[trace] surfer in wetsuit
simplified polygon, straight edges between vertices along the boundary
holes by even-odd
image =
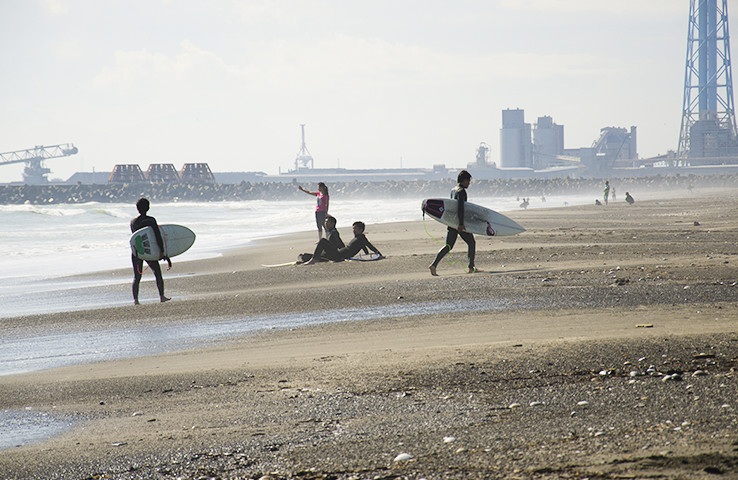
[[[147,215],[151,203],[146,198],[142,198],[137,201],[136,206],[140,215],[132,220],[130,224],[132,234],[142,228],[149,226],[153,228],[157,242],[161,252],[165,252],[163,239],[159,228],[155,218]],[[132,286],[132,291],[135,305],[139,304],[138,296],[140,283],[143,272],[143,260],[132,255],[132,259],[134,278]],[[153,272],[156,279],[156,283],[160,297],[162,303],[172,299],[164,295],[164,282],[160,266],[158,261],[146,260],[146,262]],[[167,257],[162,256],[160,259],[166,260],[170,269],[171,267],[171,260]]]
[[[328,241],[338,249],[343,248],[345,245],[341,238],[336,226],[337,221],[334,216],[328,215],[325,220],[325,230],[327,234],[326,237]]]
[[[368,240],[364,234],[365,226],[363,222],[357,221],[352,224],[354,238],[344,248],[337,248],[326,239],[321,239],[318,243],[312,257],[309,261],[303,264],[308,265],[315,263],[315,258],[325,258],[335,261],[342,261],[350,258],[356,255],[362,250],[366,253],[371,250],[380,256],[382,255]]]
[[[334,216],[328,215],[325,220],[325,230],[327,234],[326,237],[329,243],[334,246],[337,250],[342,248],[345,246],[336,227],[337,221]],[[313,258],[313,254],[307,253],[298,255],[298,265],[306,262]],[[316,261],[328,261],[328,259],[320,258]]]
[[[468,244],[468,273],[475,273],[478,271],[475,266],[475,240],[473,234],[465,230],[464,222],[464,207],[467,200],[467,194],[466,189],[469,187],[472,176],[468,171],[462,170],[457,177],[457,185],[451,190],[451,198],[458,200],[457,212],[460,223],[457,228],[448,227],[447,234],[446,243],[437,254],[433,262],[429,267],[431,275],[437,276],[437,268],[442,258],[451,251],[459,235]]]

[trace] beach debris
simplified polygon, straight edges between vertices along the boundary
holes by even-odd
[[[614,371],[612,370],[601,370],[599,373],[600,376],[612,376],[614,373]]]
[[[111,443],[111,445],[116,447],[123,446],[127,445],[127,442],[113,442],[115,443]]]
[[[452,436],[444,436],[443,438],[443,442],[446,443],[452,443],[456,441],[456,438]]]
[[[693,377],[700,376],[705,376],[709,374],[706,371],[699,369],[695,371],[694,371],[692,375]]]
[[[629,374],[630,377],[636,377],[640,375],[640,372],[633,370],[634,371],[630,371]]]
[[[715,355],[713,354],[704,353],[701,353],[693,355],[693,359],[708,359],[715,358]]]
[[[662,382],[673,381],[682,381],[682,377],[679,373],[675,373],[670,375],[666,375],[662,377]]]
[[[636,323],[635,328],[653,328],[653,324],[637,324]]]
[[[460,447],[454,452],[457,454],[461,453],[466,452],[466,448],[462,447]]]
[[[578,404],[576,405],[585,407],[589,405],[589,402],[584,400],[583,400],[576,403]]]
[[[407,453],[401,453],[394,458],[394,462],[400,462],[413,460],[414,458],[413,456]]]
[[[508,409],[512,409],[521,407],[521,404],[519,403],[513,403],[508,406]]]
[[[530,402],[529,406],[534,407],[543,405],[543,402],[537,401],[533,401],[531,402]]]
[[[139,416],[143,415],[143,412],[139,411],[137,411],[133,413],[132,416]]]

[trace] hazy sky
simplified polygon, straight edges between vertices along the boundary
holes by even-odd
[[[491,146],[491,160],[498,161],[502,109],[523,108],[529,123],[546,114],[565,127],[565,147],[590,146],[603,126],[638,127],[638,153],[645,158],[677,148],[682,103],[689,0],[288,0],[0,0],[0,92],[0,152],[71,142],[80,149],[76,156],[46,161],[53,178],[67,178],[76,171],[109,171],[117,163],[138,163],[144,171],[150,163],[173,163],[177,169],[189,162],[208,162],[213,171],[262,171],[273,174],[291,167],[300,146],[300,123],[306,124],[307,143],[318,167],[372,168],[393,167],[427,167],[440,163],[459,168],[474,160],[475,150],[482,140]],[[0,167],[0,182],[21,180],[22,165]],[[737,29],[736,5],[731,5],[731,25]]]

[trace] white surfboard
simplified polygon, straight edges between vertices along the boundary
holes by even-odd
[[[466,230],[474,234],[488,236],[505,236],[514,235],[525,231],[525,229],[513,220],[506,216],[485,207],[468,202],[464,202],[465,214],[464,225]],[[457,228],[459,224],[457,212],[458,200],[450,199],[426,199],[422,201],[422,211],[438,222],[453,228]]]
[[[196,236],[189,228],[179,225],[166,224],[159,226],[162,236],[165,252],[164,256],[170,258],[183,253],[189,249],[194,243]],[[133,256],[143,260],[159,260],[162,256],[152,227],[148,226],[138,230],[131,235],[130,240],[130,244]]]
[[[374,253],[366,254],[361,253],[363,254],[358,254],[355,256],[349,258],[349,260],[356,261],[373,261],[380,260],[386,258],[378,254]]]

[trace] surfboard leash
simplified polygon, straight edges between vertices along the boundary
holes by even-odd
[[[428,236],[436,242],[441,245],[449,247],[449,251],[446,257],[446,261],[448,262],[449,266],[453,266],[456,263],[461,263],[463,260],[451,260],[451,247],[447,243],[436,238],[431,235],[427,228],[425,213],[423,211],[423,222],[425,231]],[[466,271],[465,267],[463,271]]]

